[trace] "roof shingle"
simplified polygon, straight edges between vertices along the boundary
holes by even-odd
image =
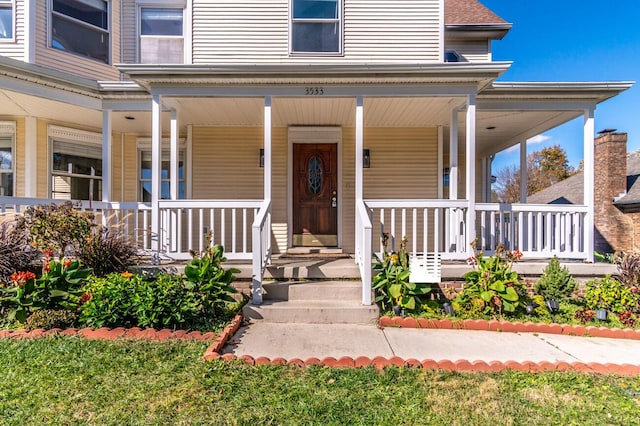
[[[445,0],[445,25],[479,25],[502,24],[506,24],[507,22],[494,13],[477,0]]]

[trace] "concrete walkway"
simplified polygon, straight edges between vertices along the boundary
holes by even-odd
[[[381,329],[374,325],[338,324],[291,324],[255,322],[241,328],[229,341],[223,351],[239,357],[243,356],[292,359],[300,359],[333,357],[337,359],[345,356],[355,358],[359,356],[410,359],[422,360],[429,359],[436,361],[451,360],[484,361],[488,363],[495,361],[503,362],[512,361],[587,363],[640,365],[640,341],[608,338],[584,337],[548,334],[460,330],[397,328],[392,327]]]

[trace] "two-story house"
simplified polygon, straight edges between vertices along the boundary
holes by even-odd
[[[129,236],[155,256],[186,258],[190,248],[203,248],[207,232],[224,245],[229,258],[254,259],[254,287],[259,290],[264,266],[271,255],[285,253],[292,247],[335,247],[355,256],[363,277],[363,303],[370,303],[371,252],[378,250],[380,232],[390,232],[392,242],[407,234],[411,252],[438,252],[446,259],[465,259],[475,238],[487,253],[500,241],[532,258],[549,256],[593,260],[593,161],[594,111],[597,104],[631,87],[630,82],[496,82],[512,63],[492,61],[491,43],[504,37],[512,26],[475,0],[0,0],[0,204],[4,212],[55,199],[83,200],[85,207],[104,213],[104,219],[121,223]],[[565,207],[527,204],[506,206],[490,203],[491,157],[497,152],[580,116],[584,117],[585,203]]]

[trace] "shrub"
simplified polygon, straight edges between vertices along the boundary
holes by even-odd
[[[214,246],[200,254],[196,254],[185,268],[185,275],[181,276],[162,273],[151,279],[125,272],[121,274],[112,273],[104,277],[91,277],[84,288],[86,302],[82,304],[79,321],[86,326],[97,328],[105,326],[134,326],[160,328],[196,328],[205,326],[224,314],[228,303],[236,301],[229,294],[237,292],[230,284],[235,278],[236,269],[225,270],[221,265],[225,260],[222,246]]]
[[[40,309],[65,310],[76,310],[81,301],[80,297],[83,293],[82,288],[91,270],[80,267],[80,262],[67,259],[60,261],[46,259],[42,274],[38,279],[33,272],[17,272],[12,275],[10,287],[0,289],[1,294],[0,303],[9,306],[11,310],[8,316],[9,321],[16,320],[24,324],[29,315]]]
[[[615,278],[610,276],[604,276],[606,277],[587,281],[584,298],[586,306],[591,309],[606,309],[610,311],[618,313],[630,310],[636,310],[639,301],[638,294]]]
[[[76,311],[68,310],[62,310],[42,309],[33,312],[27,319],[25,323],[25,328],[28,330],[34,330],[39,328],[48,329],[58,328],[63,329],[69,328],[74,326],[78,318],[78,314]]]
[[[387,252],[387,247],[388,235],[384,234],[382,238],[383,248],[383,258],[381,259],[375,254],[377,262],[373,267],[373,271],[378,271],[372,282],[372,287],[376,294],[375,302],[380,303],[382,310],[387,310],[395,306],[399,306],[410,311],[415,311],[421,308],[422,301],[422,297],[429,293],[431,286],[424,284],[418,284],[409,282],[410,271],[409,266],[409,256],[406,250],[407,238],[403,236],[399,251],[390,253]]]
[[[474,312],[481,311],[486,315],[501,315],[505,313],[514,313],[517,309],[526,305],[526,288],[520,281],[518,274],[512,270],[513,262],[521,258],[523,254],[517,250],[512,252],[505,249],[502,245],[498,245],[493,256],[485,257],[481,251],[474,257],[468,259],[468,263],[474,266],[473,270],[464,275],[466,284],[464,289],[458,294],[455,300],[455,306],[462,311]]]
[[[23,228],[19,228],[15,226],[13,221],[5,221],[0,224],[0,282],[8,282],[12,274],[17,271],[26,270],[31,266],[32,262],[38,258],[39,254],[29,243],[28,234]]]
[[[555,300],[559,302],[567,302],[571,299],[573,292],[577,291],[578,283],[571,275],[568,268],[560,265],[560,261],[557,257],[553,257],[549,262],[544,271],[541,277],[536,283],[534,289],[536,293],[542,295],[545,300]]]
[[[618,275],[621,282],[626,286],[630,288],[635,288],[637,290],[640,285],[640,254],[633,253],[631,254],[626,254],[618,258]]]
[[[22,215],[18,216],[17,228],[27,231],[31,245],[41,250],[52,250],[59,256],[74,255],[90,234],[93,227],[93,214],[88,212],[82,212],[75,209],[73,203],[69,201],[61,204],[41,205],[26,208]]]
[[[91,269],[94,275],[103,277],[111,273],[118,273],[126,271],[129,267],[135,265],[139,258],[136,248],[118,232],[104,227],[100,227],[90,234],[84,242],[82,242],[79,248],[78,257],[84,265]]]

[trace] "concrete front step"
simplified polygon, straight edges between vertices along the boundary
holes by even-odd
[[[306,300],[311,301],[317,301],[321,300],[330,301],[352,301],[356,303],[362,299],[362,285],[361,281],[303,281],[289,282],[268,282],[263,284],[264,295],[264,299],[277,300],[302,301]]]
[[[248,304],[243,307],[243,314],[246,319],[277,323],[296,323],[329,324],[347,323],[356,324],[372,324],[376,322],[379,316],[379,311],[377,305],[365,306],[355,302],[334,300],[330,301],[324,300],[304,300],[288,301],[264,300],[262,305],[254,305]]]

